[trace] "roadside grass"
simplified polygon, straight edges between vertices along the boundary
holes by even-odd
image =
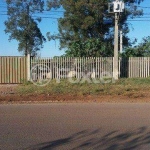
[[[48,85],[44,86],[37,86],[31,83],[25,84],[27,83],[21,84],[23,85],[18,86],[17,93],[22,95],[27,94],[52,94],[50,95],[57,94],[66,94],[83,96],[86,95],[122,95],[130,97],[143,97],[144,95],[143,93],[146,91],[150,90],[150,77],[148,78],[131,78],[133,79],[128,78],[124,78],[120,79],[114,83],[105,83],[107,84],[99,83],[99,84],[83,82],[85,83],[71,83],[66,79],[62,79],[61,78],[60,83],[56,83],[56,80],[51,80],[51,81]]]

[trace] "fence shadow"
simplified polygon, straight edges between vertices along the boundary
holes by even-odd
[[[150,129],[149,129],[146,127],[141,127],[134,130],[124,132],[118,131],[112,131],[104,135],[101,134],[101,130],[100,129],[92,130],[85,130],[74,134],[68,137],[56,140],[55,141],[51,141],[44,143],[39,144],[28,148],[25,150],[47,150],[64,149],[64,145],[65,147],[65,149],[72,150],[78,150],[82,149],[83,150],[89,149],[98,150],[96,149],[105,150],[127,150],[140,149],[142,145],[143,146],[150,144]]]

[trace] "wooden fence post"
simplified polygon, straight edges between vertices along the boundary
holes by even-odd
[[[30,81],[30,77],[31,73],[30,63],[31,59],[30,58],[30,54],[28,54],[27,57],[27,81]]]

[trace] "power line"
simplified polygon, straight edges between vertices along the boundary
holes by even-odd
[[[138,19],[136,18],[141,19],[146,18],[150,18],[150,16],[148,17],[137,17],[134,19]]]
[[[62,16],[58,17],[53,17],[41,16],[31,16],[34,18],[39,18],[37,17],[44,19],[60,19],[61,17]],[[0,15],[7,16],[7,14],[1,14],[0,12]]]
[[[32,16],[32,17],[36,18],[40,17],[38,18],[47,19],[56,19],[56,20],[61,18],[61,15],[60,17],[56,17],[42,16],[34,16],[36,15]],[[150,20],[147,19],[143,20],[139,20],[131,19],[126,20],[129,21],[134,21],[139,22],[137,21],[142,22],[150,22]],[[150,18],[150,17],[141,17],[138,19]],[[7,16],[7,14],[1,14],[0,12],[0,16],[1,15]]]
[[[150,8],[150,6],[138,6],[136,7],[145,8]]]
[[[57,19],[55,20],[62,18],[60,17],[61,18],[49,17],[40,17],[43,19]],[[37,16],[32,16],[35,18],[37,18]]]
[[[132,21],[143,22],[150,22],[150,20],[126,20],[128,21]]]

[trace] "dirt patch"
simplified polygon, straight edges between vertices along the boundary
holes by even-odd
[[[74,102],[89,102],[110,103],[127,103],[150,102],[150,99],[147,97],[143,97],[137,98],[137,97],[119,96],[112,96],[108,95],[102,96],[88,95],[82,96],[65,94],[61,95],[62,94],[52,95],[48,95],[44,94],[36,95],[35,94],[31,95],[13,95],[10,94],[6,95],[1,95],[0,98],[0,103],[37,103],[54,102],[69,102],[67,103]]]
[[[21,95],[16,92],[17,86],[19,85],[0,85],[0,102],[1,104],[12,103],[47,103],[54,102],[58,103],[65,102],[71,103],[70,102],[89,102],[108,103],[145,103],[150,102],[150,96],[149,91],[139,92],[129,92],[123,95],[73,95],[69,93],[67,94],[27,94],[23,94]]]
[[[19,86],[16,84],[0,84],[0,95],[6,95],[11,94],[15,94],[16,90],[16,88]]]

